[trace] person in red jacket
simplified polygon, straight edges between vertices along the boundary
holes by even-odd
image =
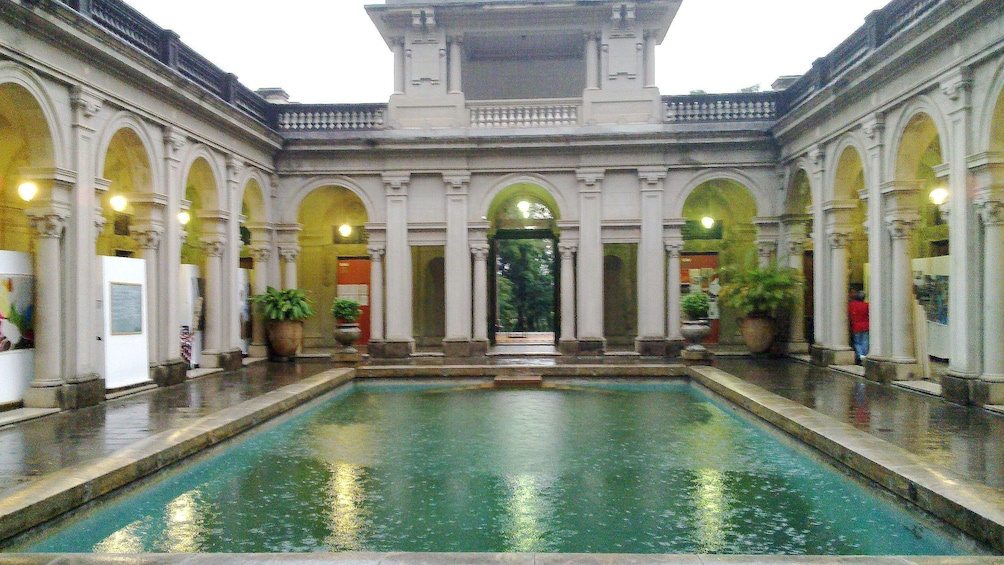
[[[863,292],[859,291],[853,293],[848,306],[853,345],[857,358],[856,362],[860,364],[862,359],[867,355],[869,348],[869,307]]]

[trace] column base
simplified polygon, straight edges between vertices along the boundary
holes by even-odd
[[[685,339],[669,339],[666,343],[666,357],[671,358],[680,358],[688,343]]]
[[[577,352],[577,356],[600,356],[604,355],[606,342],[604,338],[580,338],[577,342],[578,347]]]
[[[201,368],[220,368],[220,358],[221,352],[210,350],[203,350],[201,353],[198,366]]]
[[[809,351],[814,365],[822,367],[827,367],[831,365],[852,365],[855,361],[855,353],[853,349],[847,348],[830,348],[822,346],[812,345]]]
[[[178,359],[174,359],[161,364],[163,378],[160,380],[155,380],[156,384],[161,387],[171,386],[185,382],[187,379],[187,364],[184,360]]]
[[[865,357],[864,364],[867,379],[879,382],[886,383],[894,381],[914,380],[920,377],[920,371],[916,361],[912,360],[907,361],[881,358]]]
[[[442,344],[444,357],[447,358],[466,358],[471,356],[471,349],[472,341],[465,339],[445,339]]]
[[[475,339],[470,344],[470,355],[473,357],[483,357],[487,356],[490,346],[490,342],[486,339]]]
[[[379,346],[380,357],[388,359],[406,359],[414,352],[415,344],[414,340],[398,341],[387,340],[382,342]],[[371,356],[374,356],[371,349]]]
[[[248,356],[255,358],[263,358],[268,357],[268,348],[267,344],[251,344],[249,348],[249,352]]]
[[[25,391],[24,404],[25,408],[58,408],[62,410],[78,409],[99,404],[105,399],[105,379],[96,376],[87,380],[81,380],[77,382],[48,387],[44,386],[30,387]]]
[[[200,368],[220,368],[226,371],[235,371],[243,366],[242,360],[243,354],[240,348],[221,352],[203,351],[201,356],[200,363]]]
[[[666,353],[667,343],[665,338],[661,337],[653,338],[648,337],[644,338],[637,338],[635,341],[635,351],[642,356],[653,357],[663,357]]]
[[[559,353],[564,356],[574,356],[578,355],[579,348],[577,339],[565,339],[563,338],[559,340],[558,347]]]
[[[353,348],[352,352],[338,351],[332,354],[332,361],[336,366],[343,367],[355,367],[361,364],[363,360],[363,355],[357,350]]]
[[[997,380],[986,380],[983,378],[971,382],[970,395],[970,399],[973,404],[981,406],[992,405],[999,405],[1004,404],[1004,382]]]
[[[940,382],[942,389],[942,398],[950,402],[962,405],[979,404],[975,398],[977,385],[980,381],[975,378],[946,374],[941,377]],[[980,391],[981,396],[984,395],[988,400],[990,396],[989,386]]]
[[[714,357],[713,353],[702,346],[698,345],[695,346],[687,347],[679,354],[686,365],[695,365],[712,366]]]
[[[791,354],[804,354],[809,353],[809,343],[806,341],[789,341],[783,343],[786,353]]]

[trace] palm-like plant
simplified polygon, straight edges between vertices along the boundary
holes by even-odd
[[[301,321],[314,315],[315,311],[311,305],[311,301],[302,289],[288,289],[280,290],[269,286],[264,294],[253,297],[252,301],[260,306],[263,317],[269,320],[282,321],[282,320]]]

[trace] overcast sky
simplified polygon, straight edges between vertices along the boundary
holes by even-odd
[[[160,26],[178,32],[181,40],[252,89],[277,86],[286,90],[293,101],[342,103],[387,102],[392,91],[393,58],[362,6],[380,2],[376,0],[286,0],[279,2],[244,2],[233,0],[125,0]],[[713,92],[731,92],[756,84],[767,90],[778,76],[804,74],[816,58],[823,56],[864,23],[865,15],[885,5],[887,0],[685,0],[663,44],[657,48],[657,82],[662,94],[685,94],[697,89]]]

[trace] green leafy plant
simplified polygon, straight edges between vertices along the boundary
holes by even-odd
[[[342,323],[353,323],[358,319],[361,314],[360,304],[356,301],[342,298],[336,298],[333,303],[331,308],[331,312],[335,319]]]
[[[301,321],[314,315],[315,311],[311,305],[311,301],[302,289],[288,289],[280,290],[269,286],[264,294],[256,296],[250,300],[260,306],[262,315],[267,319],[279,321],[284,320]]]
[[[756,268],[745,270],[725,269],[721,270],[721,278],[725,281],[720,291],[719,298],[725,306],[735,309],[741,317],[763,317],[778,318],[791,311],[797,302],[800,292],[801,278],[795,269],[772,266],[765,268]]]
[[[689,319],[694,320],[704,319],[708,317],[710,305],[710,300],[707,294],[703,292],[693,292],[684,296],[681,302],[682,311],[686,314]]]

